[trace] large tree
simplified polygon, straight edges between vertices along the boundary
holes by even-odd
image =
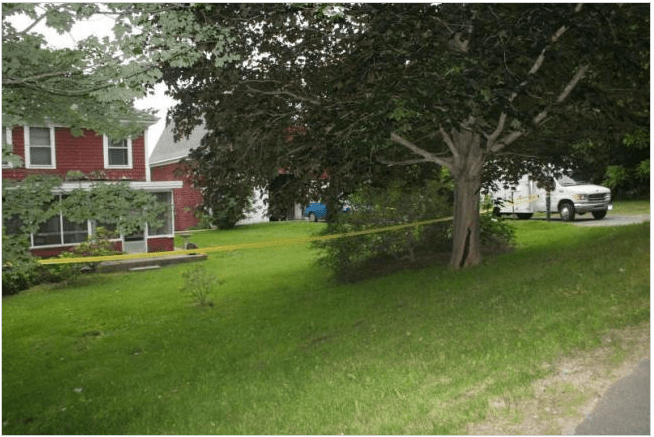
[[[649,97],[649,5],[581,4],[443,4],[367,4],[336,7],[295,5],[215,5],[203,11],[202,18],[233,30],[228,50],[242,59],[217,70],[211,57],[200,59],[190,67],[165,69],[164,78],[181,104],[173,112],[180,134],[186,134],[204,118],[209,133],[201,145],[231,160],[235,167],[265,184],[281,167],[304,183],[326,170],[330,177],[331,198],[372,178],[385,178],[389,168],[404,165],[435,165],[447,167],[456,181],[452,266],[457,268],[479,264],[479,199],[483,181],[505,172],[514,176],[538,168],[542,162],[564,163],[571,143],[583,137],[618,137],[629,126],[647,124]],[[288,141],[282,133],[291,126],[303,127],[303,133]]]

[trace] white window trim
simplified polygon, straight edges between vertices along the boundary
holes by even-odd
[[[24,126],[25,157],[25,162],[26,168],[39,169],[56,169],[56,153],[55,132],[55,128],[52,126]],[[50,133],[50,139],[51,145],[50,149],[51,157],[51,165],[31,165],[30,140],[30,127],[43,127],[49,129]]]
[[[14,148],[13,145],[13,141],[12,128],[5,128],[4,137],[4,141],[5,143],[10,145],[12,153]],[[3,160],[2,164],[2,168],[13,168],[13,164],[10,162],[4,162]]]
[[[133,160],[132,158],[133,154],[132,139],[127,137],[128,165],[109,165],[109,143],[110,145],[109,137],[105,134],[103,134],[103,143],[104,165],[105,169],[133,169]]]

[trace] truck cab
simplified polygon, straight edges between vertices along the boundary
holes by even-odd
[[[560,213],[562,221],[573,221],[577,214],[581,215],[590,212],[595,219],[603,219],[612,208],[611,199],[611,193],[609,188],[580,181],[576,181],[569,176],[564,175],[559,178],[552,178],[548,185],[553,188],[550,192],[550,208],[552,213]],[[530,179],[528,175],[524,175],[520,180],[517,186],[499,190],[491,193],[491,198],[495,205],[494,211],[495,215],[514,214],[520,219],[528,219],[536,212],[547,212],[547,191],[535,181]]]

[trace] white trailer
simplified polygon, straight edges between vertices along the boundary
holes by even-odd
[[[551,183],[554,188],[550,193],[550,208],[552,213],[560,213],[562,221],[573,221],[576,214],[582,215],[590,211],[595,219],[603,219],[608,211],[612,210],[611,193],[609,188],[576,181],[565,175],[557,179],[553,178]],[[530,179],[528,175],[524,175],[520,180],[517,186],[499,190],[491,193],[491,199],[495,206],[493,211],[495,215],[514,214],[520,219],[527,219],[537,212],[547,212],[547,193],[545,189],[538,187],[538,183]]]

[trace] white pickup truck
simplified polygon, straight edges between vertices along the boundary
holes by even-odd
[[[550,204],[551,212],[559,212],[563,221],[573,221],[576,214],[582,215],[590,211],[595,219],[603,219],[608,211],[612,210],[611,193],[609,188],[576,181],[565,175],[553,181],[553,189],[550,193]],[[547,212],[546,202],[547,194],[545,189],[539,188],[537,182],[525,175],[520,180],[518,186],[499,190],[491,193],[491,199],[495,206],[493,211],[495,215],[514,214],[520,219],[528,219],[536,212]]]

